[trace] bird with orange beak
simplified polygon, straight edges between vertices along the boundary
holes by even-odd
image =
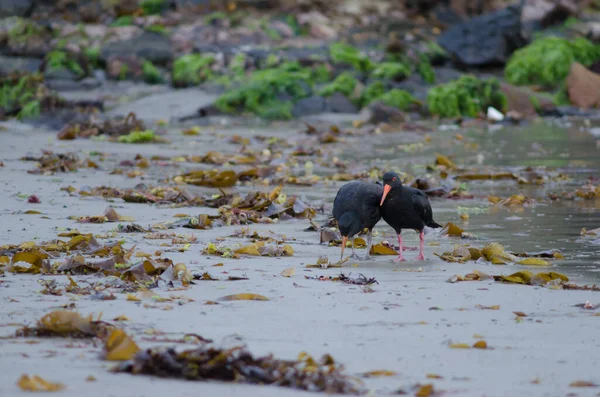
[[[395,260],[404,261],[403,252],[403,243],[401,235],[402,229],[412,229],[418,232],[420,237],[420,251],[417,260],[424,260],[424,227],[439,228],[443,227],[434,221],[431,205],[427,197],[421,190],[405,186],[404,187],[398,174],[393,172],[386,172],[383,177],[383,192],[380,202],[380,212],[383,219],[396,231],[399,245],[399,257]]]
[[[376,183],[370,183],[363,181],[353,181],[342,186],[339,190],[334,200],[333,211],[333,216],[337,221],[342,238],[341,255],[342,260],[345,247],[349,238],[352,242],[352,253],[351,258],[366,260],[370,259],[369,253],[372,246],[372,229],[381,218],[379,204],[383,193],[382,186]],[[367,253],[365,257],[361,258],[356,254],[354,247],[355,236],[366,228],[368,230],[367,245]]]

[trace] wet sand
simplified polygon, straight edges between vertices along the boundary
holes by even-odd
[[[201,255],[202,248],[219,237],[226,237],[225,245],[247,244],[249,240],[229,237],[239,226],[214,228],[207,231],[180,229],[176,233],[195,234],[199,240],[184,252],[164,252],[175,263],[184,262],[193,273],[207,271],[215,277],[246,276],[246,281],[199,281],[186,291],[154,290],[159,296],[184,295],[194,300],[185,304],[126,301],[126,294],[117,294],[117,300],[101,301],[75,295],[53,296],[41,295],[38,280],[56,278],[61,286],[68,282],[65,276],[16,275],[8,272],[0,280],[0,336],[11,336],[20,324],[31,324],[49,311],[73,302],[81,314],[100,313],[105,321],[125,314],[130,320],[121,324],[142,348],[157,345],[148,339],[154,336],[180,337],[186,333],[196,333],[219,342],[237,337],[256,355],[273,353],[277,358],[292,359],[303,350],[316,357],[329,352],[351,375],[381,369],[398,372],[396,376],[364,379],[365,385],[375,395],[384,395],[419,384],[433,383],[436,389],[456,396],[538,396],[595,395],[599,389],[569,387],[572,381],[600,382],[598,371],[598,312],[573,306],[585,302],[600,303],[598,292],[552,290],[547,288],[496,283],[492,281],[448,283],[450,276],[478,270],[491,274],[510,274],[524,267],[473,263],[465,264],[445,263],[432,254],[450,250],[459,240],[428,233],[425,262],[392,262],[390,257],[378,257],[366,262],[347,262],[343,269],[306,269],[321,255],[338,260],[340,250],[319,245],[319,234],[302,231],[309,226],[308,220],[291,220],[268,225],[250,225],[250,230],[279,232],[289,237],[295,252],[293,257],[228,259]],[[156,180],[181,173],[181,169],[149,170],[144,180],[108,174],[114,164],[140,153],[147,157],[156,154],[170,156],[215,150],[233,152],[226,144],[215,144],[215,136],[182,137],[177,128],[170,132],[171,144],[129,145],[85,140],[55,141],[55,134],[5,122],[0,153],[2,182],[0,243],[7,244],[55,239],[58,231],[74,227],[82,232],[105,233],[115,228],[117,224],[77,224],[67,216],[101,215],[109,203],[101,198],[70,196],[59,187],[101,186],[132,187],[138,183],[156,184]],[[110,373],[106,370],[115,364],[101,360],[101,347],[87,340],[39,339],[8,338],[0,340],[0,396],[24,396],[15,383],[23,372],[67,385],[57,396],[159,396],[167,394],[221,396],[286,396],[315,394],[280,388],[209,382],[189,382]],[[514,214],[472,216],[467,230],[487,240],[500,242],[512,249],[553,249],[552,241],[564,241],[567,260],[573,260],[576,252],[588,249],[588,265],[597,267],[598,251],[587,242],[577,242],[580,226],[600,227],[596,210],[572,226],[562,226],[562,234],[549,238],[535,218],[549,208],[537,207],[518,215],[530,221],[529,236],[521,236],[506,218]],[[37,155],[42,147],[59,152],[70,150],[108,152],[106,170],[81,169],[75,173],[46,176],[26,174],[35,164],[18,160],[28,152]],[[118,201],[112,204],[120,215],[133,217],[142,227],[170,220],[178,213],[214,213],[214,208],[161,208],[145,204],[130,204]],[[378,280],[370,289],[328,281],[307,280],[304,276],[338,275],[340,271],[353,276],[361,274]],[[432,201],[437,222],[458,221],[457,206],[482,206],[482,202]],[[288,194],[303,193],[311,200],[323,199],[328,210],[339,183],[317,188],[283,188]],[[125,246],[148,252],[163,249],[156,240],[144,240],[141,234],[119,234],[116,238],[126,240]],[[206,301],[243,291],[266,295],[270,301],[243,301],[206,305]],[[594,277],[575,266],[558,268],[578,283],[594,282]],[[261,131],[233,128],[219,131],[223,134],[285,134],[281,128]],[[487,342],[489,349],[452,349],[449,343],[473,343],[481,339]],[[381,221],[375,241],[394,240],[393,230]],[[29,204],[16,194],[38,194],[41,204]],[[79,283],[103,280],[99,275],[72,277]],[[407,245],[414,247],[418,241],[416,233],[406,231]],[[417,134],[396,134],[397,142],[416,140]],[[281,277],[282,270],[294,267],[296,274],[290,278]],[[48,217],[18,213],[30,209],[38,210]],[[506,233],[489,227],[490,223],[500,225]],[[497,311],[477,307],[499,305]],[[412,259],[417,253],[409,250],[404,256]],[[440,375],[441,379],[428,379],[428,374]],[[515,316],[514,311],[524,312],[526,317]],[[221,261],[224,267],[211,267]],[[92,374],[96,381],[85,381]]]

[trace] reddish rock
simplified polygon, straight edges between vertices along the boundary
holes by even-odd
[[[600,75],[593,72],[576,62],[571,65],[570,73],[566,81],[569,98],[572,104],[580,108],[589,109],[589,108],[600,107]]]
[[[544,108],[554,107],[554,105],[550,99],[542,96],[527,88],[521,87],[516,87],[502,82],[501,89],[507,99],[507,112],[520,115],[523,117],[528,117],[535,116],[537,113],[535,102],[539,103],[540,108],[546,109]]]

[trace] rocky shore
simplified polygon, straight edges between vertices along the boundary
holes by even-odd
[[[108,108],[116,96],[120,103],[152,93],[172,95],[169,100],[185,103],[185,112],[169,116],[179,121],[216,115],[243,115],[269,120],[284,120],[326,113],[364,114],[374,123],[431,118],[462,120],[476,118],[515,122],[535,116],[583,115],[597,118],[600,99],[600,33],[598,4],[590,1],[527,0],[508,5],[504,2],[482,1],[480,7],[468,6],[469,2],[395,1],[259,1],[215,2],[204,0],[79,1],[29,1],[0,1],[0,72],[1,86],[0,117],[42,122],[55,129],[96,118],[112,118]],[[172,93],[182,91],[183,97]]]

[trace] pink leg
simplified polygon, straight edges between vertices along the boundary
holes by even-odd
[[[403,257],[403,243],[402,238],[400,233],[398,233],[397,238],[398,236],[399,250],[399,254],[397,258],[394,260],[399,261],[403,261],[407,260]]]
[[[425,260],[423,251],[424,249],[424,231],[421,231],[420,234],[420,250],[419,255],[415,258],[418,260]]]

